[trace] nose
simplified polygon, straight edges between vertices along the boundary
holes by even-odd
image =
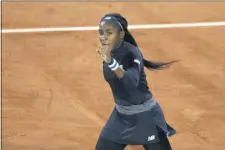
[[[102,44],[106,44],[107,43],[107,39],[109,39],[105,36],[100,36],[100,40]]]
[[[101,34],[100,37],[102,40],[108,40],[108,35],[106,34]]]
[[[107,40],[108,39],[107,36],[102,35],[101,37],[100,35],[100,39],[103,41]]]

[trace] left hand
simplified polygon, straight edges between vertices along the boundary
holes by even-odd
[[[103,60],[107,63],[109,63],[111,60],[110,50],[108,46],[106,45],[101,45],[97,50],[97,51],[100,55]]]

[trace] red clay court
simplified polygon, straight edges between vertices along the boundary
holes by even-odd
[[[110,89],[104,80],[101,61],[95,51],[98,40],[98,31],[75,31],[70,32],[18,33],[3,33],[2,38],[2,144],[3,150],[94,150],[97,138],[114,105]],[[145,29],[131,30],[141,48],[144,55],[147,59],[159,61],[183,60],[168,69],[156,72],[146,71],[149,85],[154,95],[161,105],[165,113],[168,122],[179,132],[174,136],[170,140],[174,150],[225,150],[225,40],[225,26],[208,27]],[[225,21],[225,2],[125,2],[45,2],[2,2],[2,29],[35,28],[48,27],[52,28],[63,27],[97,26],[101,17],[106,13],[119,12],[126,17],[130,25],[141,24],[191,23],[200,22],[212,22]],[[141,146],[128,146],[128,150],[142,150]]]

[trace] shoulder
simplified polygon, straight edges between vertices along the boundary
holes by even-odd
[[[126,46],[128,53],[130,53],[133,57],[137,58],[142,59],[142,54],[139,48],[127,42],[124,42],[125,47]]]
[[[141,52],[139,48],[129,43],[125,42],[125,46],[127,47],[128,55],[129,58],[132,63],[132,64],[136,64],[143,65],[142,63],[143,61],[143,57]]]

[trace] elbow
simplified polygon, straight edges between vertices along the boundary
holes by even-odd
[[[132,83],[135,88],[138,87],[139,83],[139,80],[136,78],[134,78],[133,81],[133,83]]]

